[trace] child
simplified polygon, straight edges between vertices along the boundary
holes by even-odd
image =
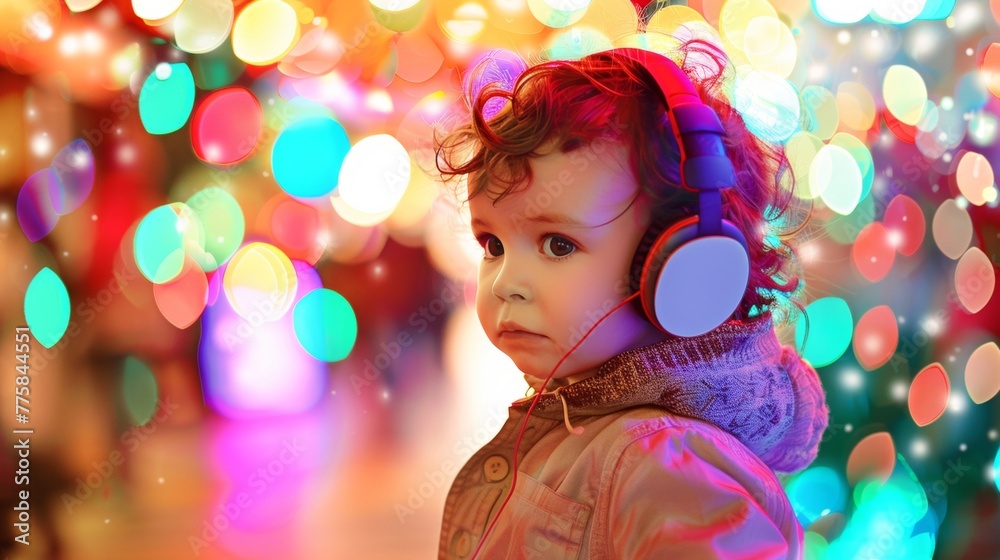
[[[790,191],[781,179],[788,166],[780,147],[766,144],[748,132],[739,114],[721,96],[727,66],[723,54],[710,45],[692,40],[680,48],[685,74],[699,76],[700,98],[718,114],[726,133],[723,145],[736,173],[736,186],[723,192],[722,215],[742,230],[750,263],[749,282],[736,310],[727,322],[700,336],[673,337],[651,323],[639,305],[620,305],[639,288],[637,279],[652,241],[672,223],[698,213],[699,196],[681,187],[679,151],[658,86],[642,63],[613,52],[596,53],[577,61],[551,61],[531,67],[521,75],[511,93],[489,86],[472,100],[472,121],[436,141],[437,166],[446,178],[467,175],[472,230],[484,249],[477,294],[477,313],[490,340],[513,360],[537,395],[514,402],[502,430],[461,468],[446,499],[438,558],[442,558],[488,558],[596,559],[801,558],[804,533],[774,472],[798,472],[814,460],[829,415],[816,371],[776,338],[771,316],[782,299],[794,294],[798,281],[786,272],[793,254],[767,228],[789,204]],[[488,101],[496,96],[509,100],[495,116],[483,114]],[[549,374],[577,342],[547,383]]]

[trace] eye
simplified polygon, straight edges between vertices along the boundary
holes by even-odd
[[[476,239],[480,245],[484,247],[487,256],[495,258],[503,254],[503,246],[499,239],[495,236],[490,234],[485,234]]]
[[[561,258],[566,257],[573,253],[576,249],[575,244],[563,237],[555,235],[550,235],[545,238],[542,246],[545,253],[549,256],[555,258]]]

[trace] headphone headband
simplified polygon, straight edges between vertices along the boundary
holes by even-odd
[[[681,336],[692,336],[704,333],[725,321],[736,309],[748,284],[749,272],[749,251],[745,238],[735,225],[723,219],[721,190],[736,186],[735,170],[725,151],[723,140],[725,131],[715,111],[705,105],[692,81],[673,60],[659,53],[630,47],[605,50],[609,55],[626,57],[641,64],[655,81],[680,152],[680,174],[682,187],[698,194],[698,214],[678,222],[659,235],[650,229],[641,241],[633,260],[633,278],[638,276],[641,308],[652,323],[664,331]]]
[[[699,233],[703,235],[718,234],[721,230],[721,197],[718,191],[735,186],[735,172],[731,162],[726,155],[722,139],[725,132],[715,112],[703,102],[694,85],[673,60],[661,54],[637,48],[623,47],[604,51],[614,55],[625,56],[640,63],[651,75],[656,83],[680,151],[680,175],[685,189],[699,193]]]

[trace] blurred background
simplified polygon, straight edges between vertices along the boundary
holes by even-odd
[[[782,480],[806,532],[808,558],[1000,558],[1000,405],[1000,305],[994,295],[1000,251],[1000,219],[994,170],[1000,163],[1000,0],[702,0],[653,2],[618,0],[0,0],[0,300],[4,445],[2,483],[4,557],[82,559],[434,558],[444,500],[457,469],[501,428],[509,404],[528,389],[514,365],[488,342],[472,307],[480,249],[468,230],[464,209],[433,173],[433,133],[450,130],[469,115],[462,94],[496,81],[509,86],[526,66],[550,59],[572,59],[614,46],[635,46],[669,54],[679,42],[696,36],[723,47],[734,63],[726,93],[756,135],[785,146],[797,181],[786,185],[806,212],[789,213],[768,235],[794,229],[806,312],[785,316],[778,335],[818,367],[832,413],[817,461],[808,469]]]

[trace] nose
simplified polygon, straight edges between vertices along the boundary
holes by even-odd
[[[529,301],[533,295],[529,280],[530,276],[526,263],[520,262],[508,251],[504,256],[500,269],[494,279],[492,289],[494,295],[505,301]]]

